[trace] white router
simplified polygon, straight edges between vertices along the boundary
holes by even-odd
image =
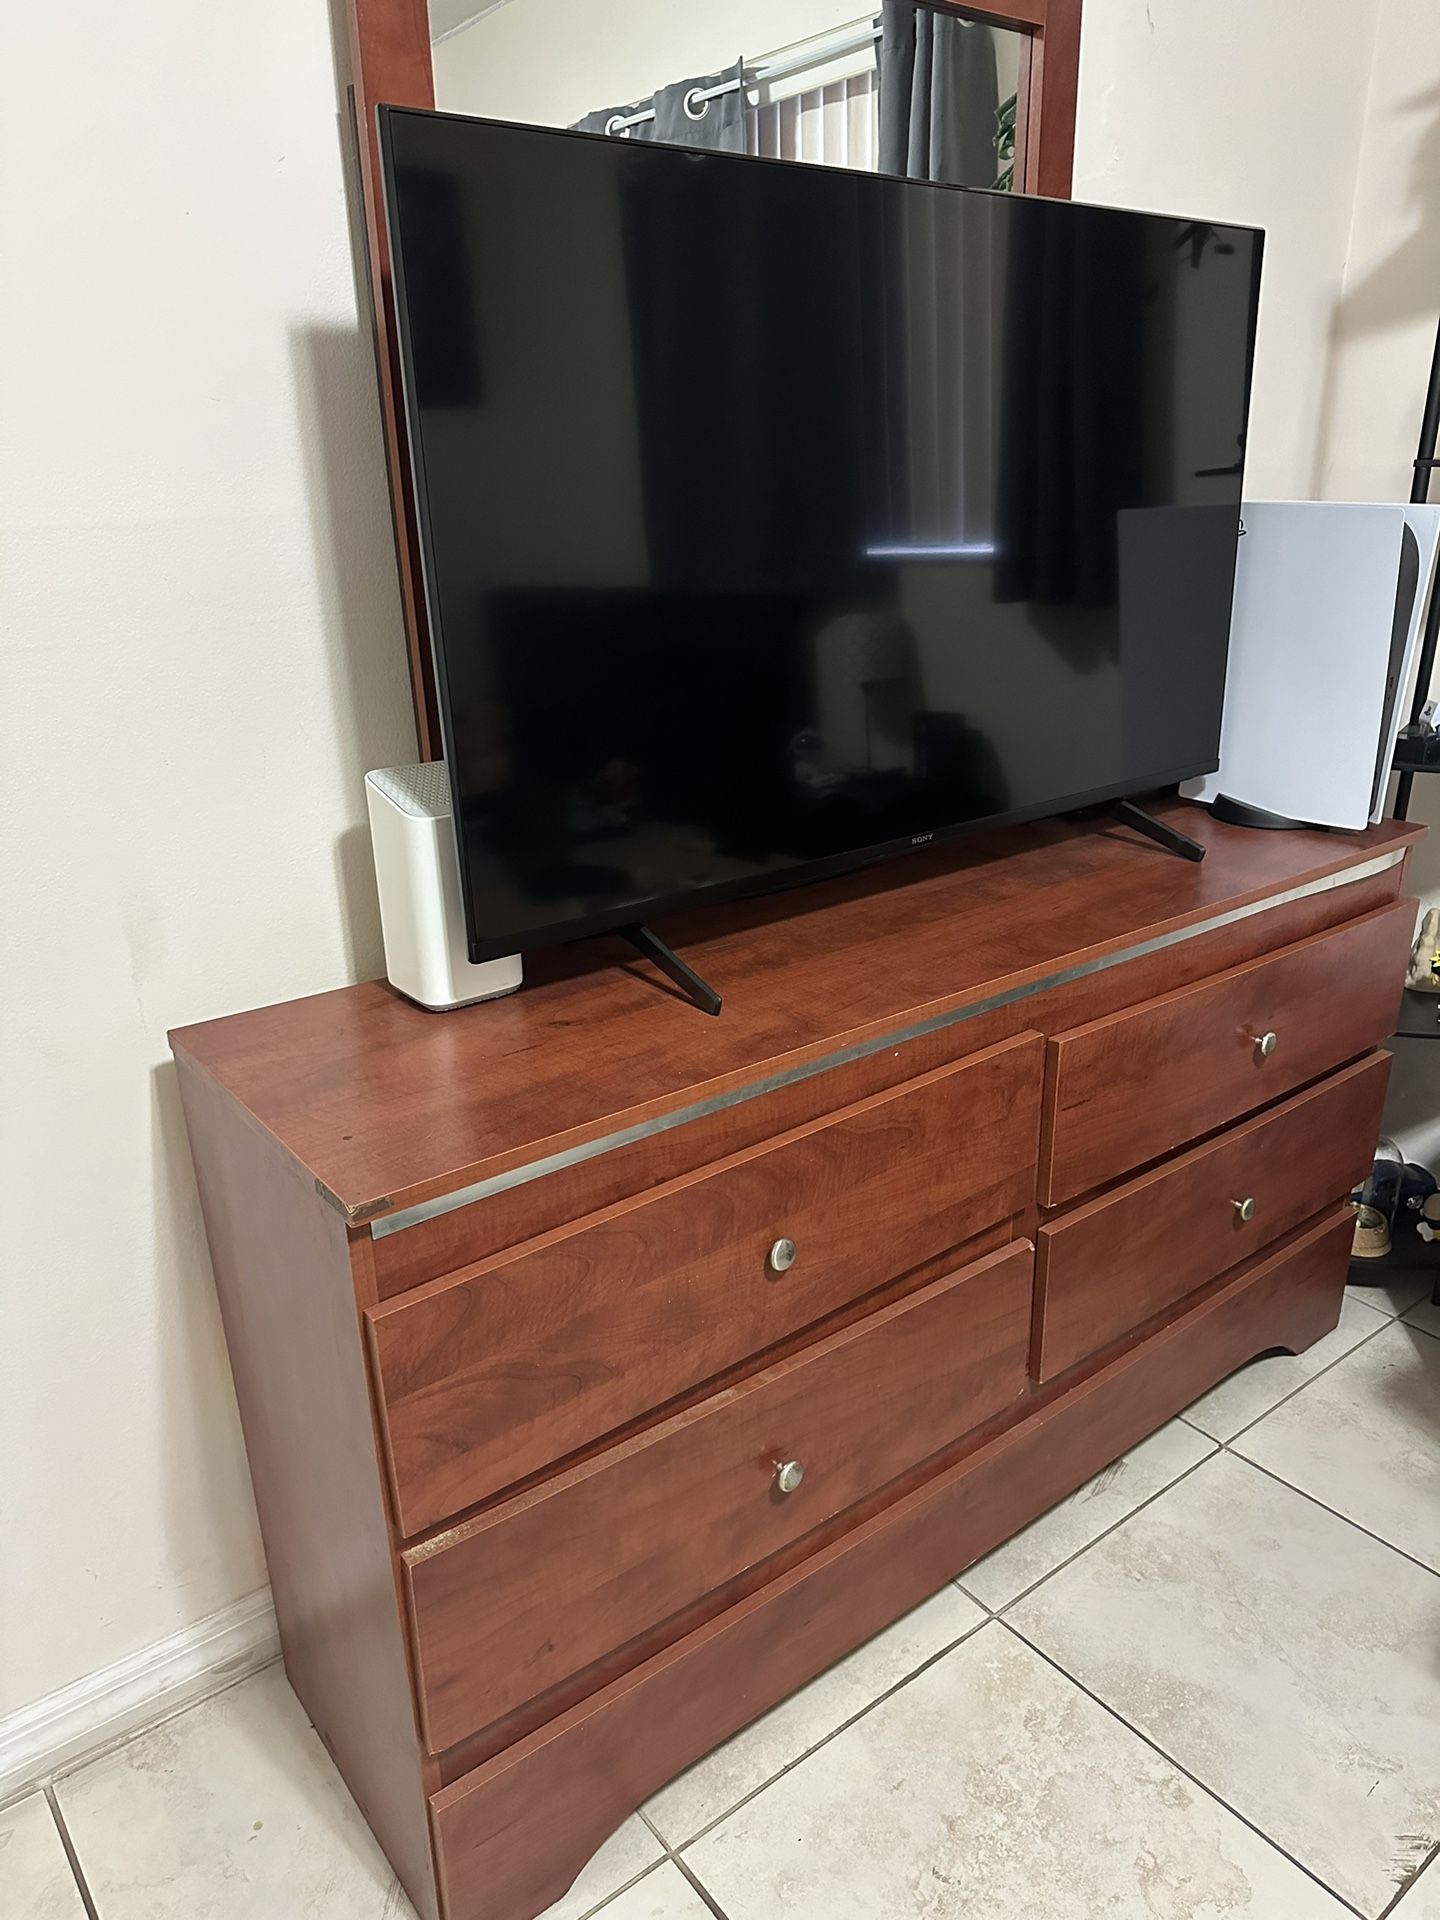
[[[368,772],[365,781],[388,979],[399,992],[429,1010],[443,1011],[506,995],[520,988],[523,976],[521,955],[515,954],[477,963],[470,959],[461,889],[458,844],[445,762],[435,761]]]

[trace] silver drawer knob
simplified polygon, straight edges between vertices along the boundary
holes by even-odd
[[[1253,1036],[1254,1051],[1257,1062],[1273,1057],[1278,1047],[1278,1037],[1272,1030]]]
[[[1247,1224],[1254,1218],[1256,1211],[1256,1200],[1252,1197],[1233,1200],[1232,1203],[1239,1221]]]
[[[782,1237],[773,1243],[768,1256],[768,1264],[775,1273],[784,1273],[792,1267],[797,1257],[797,1250],[795,1244],[791,1239]]]
[[[775,1476],[775,1484],[779,1493],[788,1495],[799,1488],[804,1476],[803,1465],[797,1460],[788,1460],[776,1463]]]

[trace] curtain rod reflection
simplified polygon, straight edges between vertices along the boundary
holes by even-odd
[[[877,20],[862,20],[828,35],[820,35],[744,64],[743,76],[708,88],[692,88],[684,97],[685,112],[693,119],[701,119],[710,100],[743,88],[757,87],[804,71],[829,59],[839,58],[874,43],[882,31]],[[614,136],[655,118],[653,107],[630,115],[614,115],[605,125],[605,133]]]

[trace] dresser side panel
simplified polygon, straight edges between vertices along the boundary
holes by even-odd
[[[289,1679],[418,1910],[428,1920],[437,1914],[429,1829],[402,1620],[396,1593],[381,1470],[376,1454],[364,1357],[345,1224],[299,1169],[223,1092],[180,1059],[179,1079]]]

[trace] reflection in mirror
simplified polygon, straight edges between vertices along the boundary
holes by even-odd
[[[903,0],[886,0],[878,13],[854,14],[855,0],[729,0],[724,6],[676,0],[429,0],[436,106],[444,110],[649,140],[920,177],[969,186],[1015,188],[1015,127],[1027,67],[1025,35]]]

